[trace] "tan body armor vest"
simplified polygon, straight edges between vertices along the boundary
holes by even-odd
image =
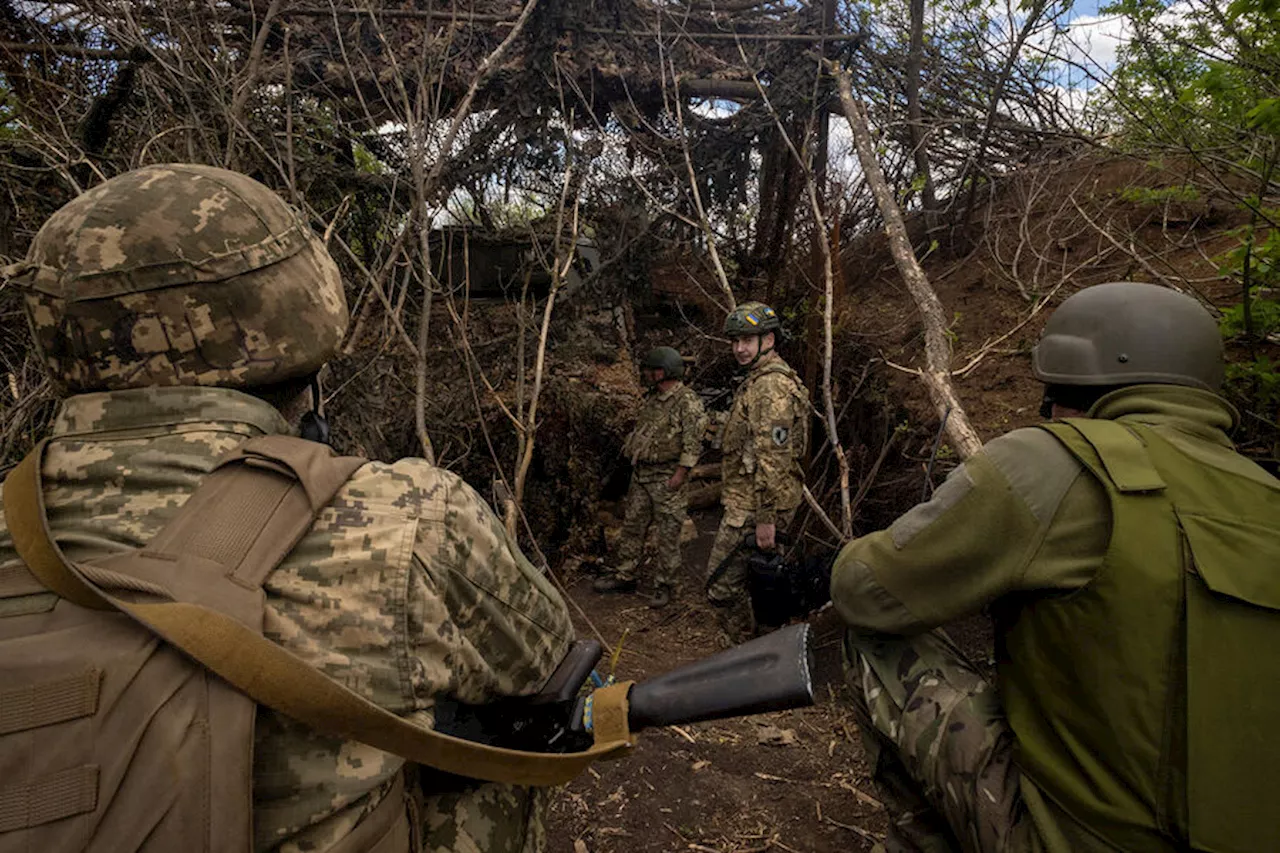
[[[143,548],[75,564],[66,559],[47,528],[40,477],[43,443],[5,479],[3,507],[13,542],[23,562],[0,571],[0,604],[52,591],[56,596],[0,620],[0,853],[95,851],[246,853],[252,849],[252,746],[256,704],[260,703],[327,734],[361,742],[426,766],[470,778],[527,785],[552,785],[570,780],[595,759],[619,754],[631,745],[626,723],[628,682],[596,692],[596,745],[586,752],[558,755],[509,750],[465,741],[417,727],[346,689],[262,635],[265,600],[261,583],[309,530],[315,517],[365,459],[335,456],[323,445],[280,435],[250,439],[218,465],[166,527]],[[327,853],[401,853],[414,849],[416,831],[403,778],[399,778],[381,804]]]

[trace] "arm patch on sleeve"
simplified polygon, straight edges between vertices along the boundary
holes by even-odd
[[[933,496],[929,501],[919,504],[893,522],[889,529],[890,536],[896,549],[900,550],[906,547],[915,537],[935,522],[945,513],[957,504],[974,489],[974,481],[962,464],[935,490]]]
[[[790,434],[790,430],[788,426],[780,424],[775,424],[772,428],[771,435],[774,445],[780,447],[785,446],[789,440]]]

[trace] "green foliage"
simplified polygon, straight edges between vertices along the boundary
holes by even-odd
[[[1195,149],[1216,146],[1241,162],[1254,149],[1257,135],[1280,136],[1280,74],[1280,4],[1273,0],[1235,0],[1224,10],[1218,0],[1120,0],[1103,9],[1104,13],[1125,16],[1133,38],[1119,51],[1114,83],[1118,118],[1131,142],[1147,142]]]
[[[360,142],[354,142],[351,146],[356,168],[360,171],[369,174],[383,174],[386,170],[386,166]]]
[[[1227,340],[1239,339],[1249,345],[1250,357],[1227,365],[1226,385],[1229,392],[1246,402],[1248,409],[1265,413],[1263,421],[1271,421],[1280,405],[1280,367],[1267,355],[1256,350],[1252,344],[1280,332],[1280,271],[1280,231],[1272,229],[1259,239],[1254,225],[1240,229],[1241,243],[1220,258],[1220,271],[1241,281],[1244,297],[1240,303],[1224,310],[1219,325]]]
[[[1253,285],[1250,289],[1250,300],[1228,308],[1223,311],[1220,326],[1224,337],[1235,338],[1245,333],[1251,324],[1255,335],[1261,338],[1280,330],[1280,302],[1263,296],[1260,287]],[[1249,315],[1246,319],[1246,309]]]
[[[1252,360],[1227,365],[1226,382],[1228,389],[1251,401],[1260,408],[1270,411],[1280,406],[1280,366],[1264,355]]]
[[[1217,259],[1221,274],[1239,283],[1239,303],[1224,309],[1219,326],[1225,338],[1241,345],[1233,348],[1234,363],[1228,366],[1227,391],[1256,416],[1245,424],[1273,423],[1280,403],[1280,368],[1268,354],[1266,342],[1280,332],[1280,228],[1276,228],[1280,211],[1264,206],[1276,191],[1275,177],[1280,160],[1280,0],[1118,0],[1102,12],[1124,16],[1132,37],[1120,51],[1112,85],[1114,116],[1129,146],[1141,152],[1186,152],[1196,168],[1213,170],[1218,190],[1233,195],[1239,208],[1249,213],[1249,224],[1234,233],[1239,243]],[[1119,193],[1126,201],[1143,204],[1193,200],[1188,186],[1160,189],[1132,188]]]
[[[1198,200],[1200,196],[1199,191],[1189,185],[1158,188],[1142,187],[1127,187],[1120,191],[1119,197],[1127,202],[1144,205],[1158,205],[1168,202],[1190,202]]]
[[[1271,228],[1259,240],[1256,228],[1251,225],[1234,232],[1241,238],[1240,243],[1219,258],[1219,269],[1222,274],[1239,280],[1243,289],[1247,280],[1248,291],[1241,303],[1224,310],[1221,322],[1222,333],[1229,339],[1248,333],[1260,339],[1280,330],[1280,301],[1274,297],[1280,285],[1280,231]]]

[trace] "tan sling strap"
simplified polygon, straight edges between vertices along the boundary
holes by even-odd
[[[278,436],[250,439],[228,461],[244,461],[244,465],[221,465],[189,500],[209,505],[203,524],[195,506],[145,548],[82,566],[68,561],[51,537],[43,504],[41,465],[46,442],[39,445],[4,479],[3,506],[16,550],[44,587],[79,605],[120,610],[256,701],[318,731],[356,741],[448,773],[488,781],[528,785],[558,785],[575,778],[597,759],[618,756],[630,748],[634,738],[625,725],[629,681],[595,691],[595,708],[625,722],[614,726],[587,751],[565,754],[527,752],[479,744],[421,728],[385,710],[334,681],[261,634],[261,624],[250,625],[232,615],[263,595],[254,571],[281,557],[280,540],[265,534],[252,543],[238,543],[223,524],[208,524],[210,517],[226,510],[226,504],[246,500],[240,514],[259,513],[269,497],[247,497],[235,480],[245,471],[270,474],[288,486],[277,485],[276,499],[307,504],[307,522],[328,499],[322,483],[344,482],[361,460],[333,458],[321,444]],[[216,603],[196,597],[207,590],[184,579],[195,572],[175,571],[175,561],[207,566],[210,560],[235,562],[234,583],[221,585]],[[128,572],[112,570],[113,560],[128,560]],[[179,553],[164,551],[176,544],[184,549]]]

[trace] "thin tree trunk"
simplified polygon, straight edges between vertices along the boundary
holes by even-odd
[[[517,516],[522,506],[524,491],[535,448],[538,407],[544,374],[546,349],[555,302],[564,279],[571,266],[577,246],[578,224],[578,204],[575,198],[567,250],[562,250],[565,212],[572,179],[573,163],[566,167],[556,223],[556,243],[552,261],[553,265],[551,288],[545,303],[534,367],[534,377],[527,410],[521,418],[520,454],[514,480],[514,491],[505,522],[509,533],[515,530]]]
[[[961,228],[966,228],[970,222],[976,195],[976,176],[973,172],[983,161],[993,128],[998,107],[1023,45],[1034,30],[1045,10],[1047,0],[1036,0],[1028,11],[1026,20],[1018,33],[1002,68],[989,104],[982,133],[975,154],[966,164],[961,176],[960,187],[967,177],[969,182]]]
[[[425,414],[427,389],[427,358],[430,321],[433,297],[433,290],[430,284],[430,275],[424,280],[428,283],[424,286],[423,302],[418,333],[418,350],[416,363],[415,412],[415,424],[424,459],[430,464],[435,465],[434,449],[427,430]]]
[[[246,69],[245,78],[233,97],[229,115],[227,146],[224,159],[227,168],[235,168],[234,158],[237,129],[242,120],[244,110],[256,84],[265,44],[270,32],[272,24],[282,5],[282,0],[273,0],[266,12],[251,47]]]
[[[922,182],[922,201],[927,227],[932,230],[935,225],[937,205],[927,148],[927,135],[924,128],[920,98],[920,82],[922,68],[925,0],[910,0],[911,26],[910,47],[906,69],[906,91],[910,134],[917,179]]]
[[[846,71],[833,64],[832,69],[838,81],[842,108],[851,128],[859,161],[884,220],[892,256],[925,324],[925,348],[926,366],[921,373],[939,418],[947,417],[947,433],[954,448],[963,459],[981,449],[981,442],[971,425],[951,382],[950,349],[946,336],[946,324],[941,303],[914,255],[900,210],[890,190],[881,167],[875,156],[867,119],[860,105],[854,100],[851,81]]]
[[[691,194],[694,203],[699,225],[707,244],[708,254],[727,304],[723,306],[726,312],[732,312],[736,306],[736,301],[716,246],[716,236],[704,207],[699,189],[683,120],[682,95],[674,66],[669,69],[675,90],[674,106],[678,124],[678,131]]]

